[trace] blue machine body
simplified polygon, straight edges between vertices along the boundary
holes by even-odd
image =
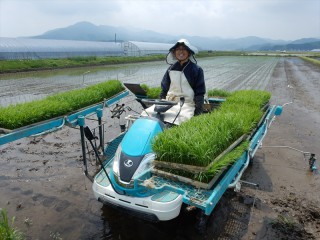
[[[152,152],[151,142],[154,137],[159,133],[163,131],[163,127],[161,127],[161,122],[153,118],[141,118],[136,120],[125,135],[121,144],[122,151],[129,156],[137,157],[138,156],[143,156],[148,153]]]
[[[260,124],[252,134],[250,141],[249,147],[236,162],[225,171],[213,186],[208,189],[202,189],[189,183],[174,180],[155,174],[152,170],[152,165],[155,155],[152,151],[152,141],[158,134],[164,131],[164,125],[160,120],[147,117],[141,117],[135,120],[129,129],[107,144],[103,154],[107,156],[107,161],[103,162],[105,172],[101,170],[94,178],[94,191],[100,192],[105,191],[111,192],[110,198],[115,199],[117,194],[120,196],[125,196],[125,200],[119,200],[119,203],[128,204],[130,198],[134,199],[141,198],[148,198],[151,202],[156,199],[159,203],[158,197],[162,199],[160,205],[165,204],[168,200],[172,201],[179,198],[187,205],[194,206],[204,211],[205,215],[210,215],[216,205],[222,196],[229,187],[240,179],[243,172],[247,167],[250,160],[254,155],[266,134],[269,127],[274,117],[282,113],[282,106],[269,106]],[[59,129],[66,123],[70,126],[80,126],[80,131],[85,125],[85,117],[90,114],[96,113],[98,117],[101,121],[103,105],[98,104],[67,116],[47,121],[34,126],[29,126],[9,133],[0,137],[0,145],[22,138],[49,131]],[[128,95],[128,92],[124,92],[104,103],[108,105],[115,103],[122,98]],[[152,178],[153,180],[153,185],[147,185],[143,183]],[[85,155],[85,149],[83,145],[83,152]],[[111,184],[113,189],[108,188]],[[105,192],[100,194],[106,196]],[[106,179],[106,172],[108,176]]]

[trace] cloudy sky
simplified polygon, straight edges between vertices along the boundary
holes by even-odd
[[[249,36],[256,36],[266,38],[288,40],[310,37],[320,37],[320,0],[0,0],[0,37],[32,36],[41,34],[52,29],[65,27],[81,21],[88,21],[97,25],[123,26],[151,30],[162,33],[177,35],[182,34],[196,36],[204,36],[228,38],[235,38]]]

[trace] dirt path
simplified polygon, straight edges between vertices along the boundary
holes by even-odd
[[[319,141],[320,137],[320,69],[297,58],[284,58],[279,61],[271,78],[268,88],[273,94],[272,103],[276,104],[293,103],[285,106],[283,114],[274,122],[261,148],[257,153],[252,166],[247,170],[243,180],[259,184],[259,188],[243,183],[240,194],[229,190],[221,200],[208,221],[208,228],[204,235],[199,235],[194,229],[196,214],[183,212],[178,218],[168,222],[154,224],[133,218],[110,208],[104,207],[94,199],[90,183],[82,174],[81,150],[78,129],[67,128],[43,137],[23,139],[0,147],[1,160],[0,183],[0,207],[6,208],[10,216],[16,216],[15,226],[25,233],[27,239],[172,239],[315,239],[320,239],[320,173],[312,174],[308,168],[308,162],[304,160],[302,153],[288,148],[277,148],[269,146],[288,146],[307,152],[313,152],[320,159]],[[115,119],[108,127],[115,127],[119,124]]]
[[[257,153],[252,168],[248,170],[244,180],[260,184],[258,190],[246,186],[243,190],[244,194],[255,196],[258,204],[256,208],[252,208],[248,230],[243,239],[320,239],[320,173],[312,173],[309,169],[308,161],[304,159],[303,153],[290,149],[294,148],[302,151],[315,153],[319,160],[320,152],[319,146],[320,134],[320,69],[295,58],[282,60],[275,70],[269,88],[273,95],[272,102],[278,104],[291,103],[284,107],[284,112],[273,124],[263,143],[263,147]],[[287,146],[292,148],[275,147],[270,146]],[[305,159],[310,159],[308,154]]]

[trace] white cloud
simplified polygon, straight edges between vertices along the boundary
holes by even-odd
[[[88,21],[98,25],[125,26],[135,27],[169,34],[180,35],[216,36],[225,37],[241,37],[251,35],[276,39],[296,39],[304,37],[320,37],[320,0],[284,0],[280,1],[276,0],[167,0],[88,0],[0,0],[0,36],[6,36],[10,37],[39,35],[49,30],[68,26],[81,21]]]

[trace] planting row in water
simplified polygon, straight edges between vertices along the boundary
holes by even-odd
[[[109,80],[109,81],[84,88],[56,94],[49,96],[42,100],[36,100],[31,102],[4,107],[0,107],[0,128],[10,129],[14,129],[25,126],[42,121],[65,115],[66,114],[90,105],[101,102],[105,99],[109,98],[124,90],[124,88],[120,81],[116,80]]]
[[[157,136],[154,141],[152,147],[157,156],[157,160],[166,162],[206,167],[218,156],[234,142],[245,134],[249,134],[257,125],[263,114],[261,107],[267,103],[272,95],[269,92],[256,90],[240,90],[231,94],[219,109],[207,114],[203,114],[195,117],[177,127],[170,128]]]

